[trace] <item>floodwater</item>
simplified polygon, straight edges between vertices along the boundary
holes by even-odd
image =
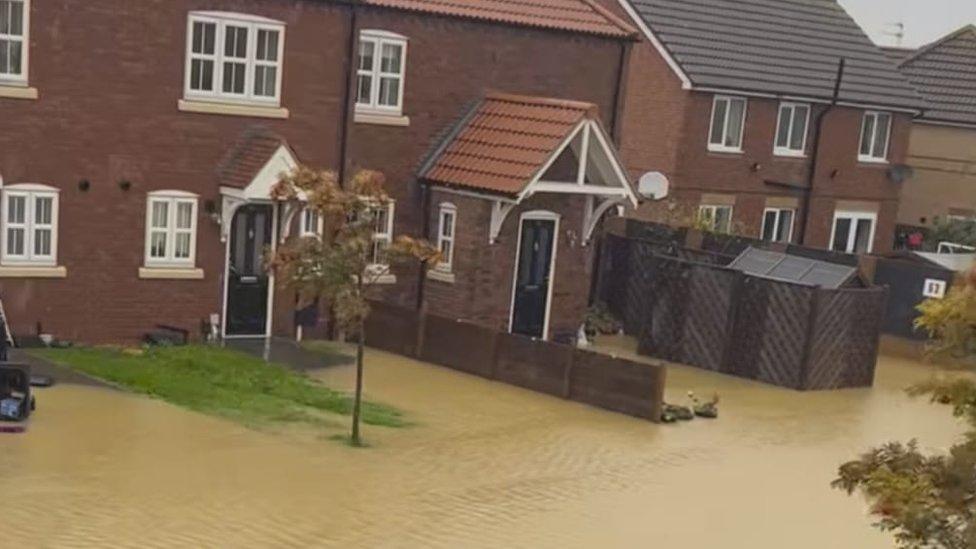
[[[875,389],[802,394],[687,368],[669,369],[669,400],[681,401],[686,390],[721,393],[721,417],[665,427],[377,352],[367,354],[367,393],[373,398],[402,408],[416,424],[406,429],[366,428],[369,449],[354,449],[306,432],[263,432],[114,390],[63,384],[38,393],[38,411],[26,435],[0,435],[0,545],[7,547],[547,547],[816,548],[888,548],[891,538],[872,529],[862,500],[828,488],[837,465],[873,444],[918,436],[926,448],[945,448],[961,431],[946,409],[904,397],[901,387],[928,376],[933,367],[893,358],[882,359]],[[343,365],[317,374],[337,387],[351,387],[353,370]],[[602,342],[616,353],[631,353],[628,339]]]

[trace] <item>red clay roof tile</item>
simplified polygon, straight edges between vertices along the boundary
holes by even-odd
[[[266,127],[258,125],[248,128],[231,148],[218,165],[216,174],[219,185],[244,189],[248,186],[271,158],[281,145],[288,146],[283,138]]]
[[[636,29],[592,0],[362,0],[365,4],[420,12],[482,20],[486,21],[621,38],[636,37]]]

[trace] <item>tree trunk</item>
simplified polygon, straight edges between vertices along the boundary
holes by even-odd
[[[352,429],[351,440],[354,445],[358,445],[361,443],[360,434],[360,416],[362,396],[364,365],[365,327],[365,320],[360,320],[356,362],[356,378],[354,402],[352,421]]]

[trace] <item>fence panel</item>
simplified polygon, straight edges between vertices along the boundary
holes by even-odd
[[[416,353],[418,325],[418,319],[415,311],[383,302],[370,302],[371,311],[366,323],[366,341],[369,346],[386,351],[411,357],[415,357]]]
[[[652,365],[609,356],[604,354],[575,349],[570,374],[570,399],[638,417],[643,417],[656,421],[660,420],[666,369],[661,365]]]
[[[495,368],[495,378],[510,384],[561,397],[568,398],[569,370],[573,352],[573,347],[536,340],[513,334],[499,333],[497,337],[497,360]]]
[[[495,331],[485,327],[432,315],[428,315],[423,323],[424,327],[423,341],[420,359],[465,372],[489,378],[493,377],[493,369],[495,358]]]
[[[812,336],[810,356],[805,377],[804,389],[829,389],[853,387],[867,387],[872,386],[878,352],[880,330],[886,302],[887,292],[881,288],[858,290],[843,290],[821,291]]]

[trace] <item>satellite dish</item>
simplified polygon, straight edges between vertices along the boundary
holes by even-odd
[[[663,174],[659,172],[648,172],[640,177],[638,185],[638,192],[642,197],[654,200],[659,200],[668,196],[670,184],[668,178]]]

